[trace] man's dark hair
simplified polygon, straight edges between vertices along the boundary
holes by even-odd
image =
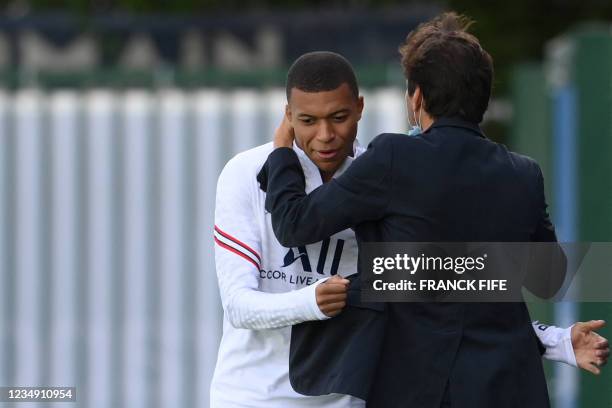
[[[424,97],[424,108],[433,118],[457,116],[471,122],[480,123],[487,108],[491,94],[493,75],[493,62],[491,57],[481,46],[477,38],[466,31],[473,22],[463,16],[450,12],[441,15],[428,22],[422,24],[408,34],[404,43],[400,46],[401,62],[408,85],[408,94],[412,96],[418,84]]]
[[[359,95],[358,87],[355,74],[351,65],[347,59],[336,53],[324,51],[317,51],[304,54],[295,61],[290,68],[287,75],[286,88],[287,101],[290,101],[291,91],[294,87],[305,92],[315,92],[330,91],[338,88],[345,82],[357,99]]]

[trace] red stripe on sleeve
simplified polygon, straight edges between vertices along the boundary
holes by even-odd
[[[253,264],[257,269],[258,270],[260,270],[260,266],[252,259],[248,256],[235,249],[230,246],[227,245],[220,241],[215,237],[214,236],[214,241],[220,246],[240,256]]]
[[[226,233],[221,230],[215,225],[214,228],[219,234],[228,239],[234,242],[250,252],[261,262],[261,258],[257,252],[247,245],[239,240]]]

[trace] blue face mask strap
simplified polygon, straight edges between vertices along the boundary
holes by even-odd
[[[416,136],[422,133],[422,129],[420,125],[420,122],[422,110],[420,106],[419,111],[419,119],[417,120],[416,114],[413,110],[414,121],[415,119],[415,125],[412,125],[408,133],[409,136]]]

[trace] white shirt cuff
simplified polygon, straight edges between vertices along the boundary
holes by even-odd
[[[309,291],[310,305],[311,311],[316,320],[325,320],[331,318],[324,314],[320,309],[317,303],[316,296],[316,287],[330,278],[331,277],[327,277],[321,279],[316,282],[305,288],[308,293]]]
[[[571,330],[573,326],[566,328],[549,327],[548,329],[553,331],[547,335],[547,342],[543,342],[546,349],[544,357],[550,360],[562,362],[572,366],[577,367],[577,363],[571,340]]]

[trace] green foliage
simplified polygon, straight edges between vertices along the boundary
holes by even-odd
[[[524,0],[502,1],[470,0],[448,0],[448,8],[469,16],[477,22],[472,28],[473,33],[480,39],[484,47],[493,56],[496,69],[496,94],[503,93],[509,90],[509,80],[512,67],[518,62],[528,60],[541,60],[545,51],[545,45],[547,41],[567,31],[580,21],[591,20],[612,20],[612,2],[600,0],[567,1],[559,0]]]

